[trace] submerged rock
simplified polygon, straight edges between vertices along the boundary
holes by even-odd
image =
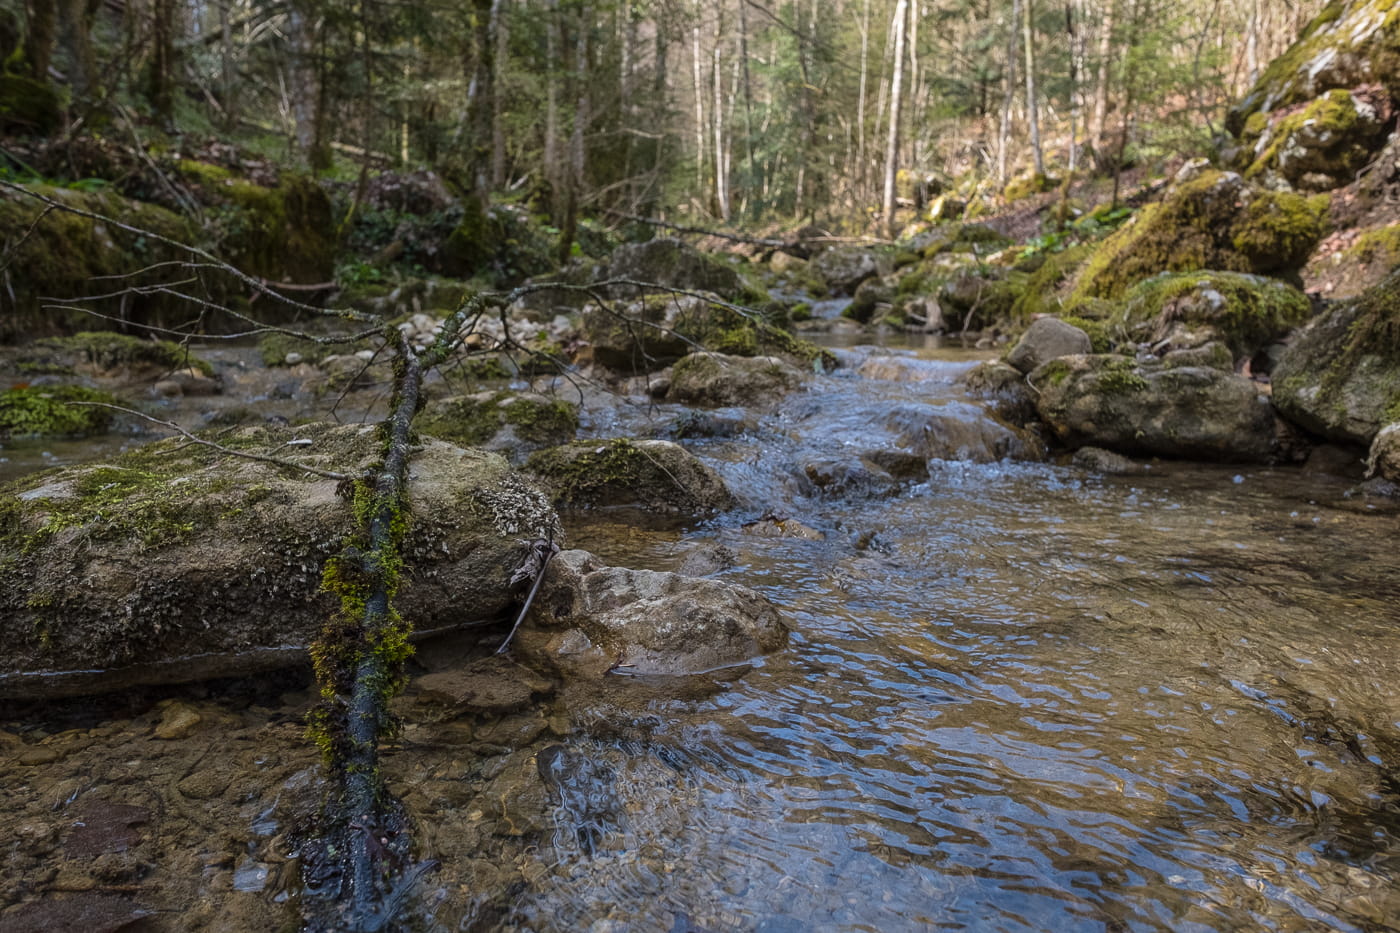
[[[707,407],[750,407],[770,405],[802,383],[805,375],[793,365],[777,357],[737,357],[718,353],[704,352],[689,354],[674,366],[667,398],[672,401]]]
[[[700,673],[747,662],[784,647],[789,631],[768,599],[750,589],[722,581],[660,572],[608,567],[587,551],[563,551],[552,560],[537,598],[512,650],[526,663],[569,676],[596,677],[611,671],[634,674],[676,675]]]
[[[901,405],[891,411],[885,419],[885,427],[895,434],[895,444],[902,449],[924,459],[988,463],[1006,459],[1035,461],[1045,459],[1045,445],[1031,432],[1005,423],[978,405],[955,401],[947,401],[939,404]]]
[[[1037,410],[1064,443],[1074,447],[1092,445],[1122,453],[1224,462],[1272,462],[1288,458],[1292,452],[1266,395],[1250,380],[1215,368],[1187,366],[1173,367],[1154,360],[1141,362],[1117,355],[1089,355],[1059,358],[1041,366],[1028,377],[1038,391]]]
[[[98,691],[133,683],[177,682],[240,674],[301,661],[332,609],[335,598],[321,590],[322,566],[357,531],[352,506],[332,479],[230,456],[174,438],[104,463],[62,468],[11,483],[0,492],[0,636],[9,647],[0,662],[0,696],[50,696]],[[560,536],[557,519],[544,496],[517,477],[500,456],[428,440],[411,461],[409,490],[412,518],[404,553],[410,567],[397,598],[398,609],[421,633],[497,616],[512,604],[511,576],[526,558],[530,538]],[[219,435],[221,445],[358,476],[380,458],[381,445],[373,427],[308,425],[295,428],[253,427]]]
[[[617,439],[605,442],[581,441],[535,452],[525,465],[552,494],[558,504],[574,507],[633,506],[667,513],[700,514],[727,509],[734,504],[733,496],[716,473],[679,445],[669,441]]]

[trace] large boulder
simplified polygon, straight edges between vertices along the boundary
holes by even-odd
[[[504,453],[513,462],[520,462],[531,451],[568,442],[576,435],[579,424],[578,407],[563,399],[530,393],[494,392],[488,391],[436,400],[428,404],[414,425],[420,433],[464,446],[480,447]]]
[[[603,442],[581,441],[535,452],[525,466],[562,506],[576,507],[630,506],[670,514],[701,515],[733,507],[734,498],[717,474],[682,447],[670,441],[617,439]]]
[[[1247,162],[1245,177],[1260,180],[1271,188],[1288,187],[1309,191],[1326,191],[1349,184],[1360,170],[1368,164],[1385,141],[1387,127],[1393,114],[1388,99],[1381,99],[1377,92],[1353,91],[1336,89],[1318,98],[1299,111],[1280,114],[1260,127],[1257,120],[1251,129],[1260,129],[1257,138],[1245,135],[1246,153],[1241,162]]]
[[[805,373],[779,357],[738,357],[717,353],[701,352],[688,355],[673,367],[668,400],[706,407],[715,407],[772,405],[783,395],[801,385]]]
[[[559,553],[548,566],[543,584],[512,650],[526,663],[568,676],[598,677],[610,671],[631,674],[675,675],[703,673],[748,662],[784,647],[789,631],[768,599],[749,589],[723,581],[659,572],[608,567],[587,551],[572,550]]]
[[[711,292],[729,298],[739,297],[743,290],[742,280],[734,269],[675,238],[661,237],[642,243],[624,245],[615,250],[608,268],[608,279],[623,279],[670,288]],[[619,286],[617,290],[625,294],[636,294],[637,287]]]
[[[1151,455],[1193,460],[1235,462],[1273,462],[1290,455],[1268,398],[1251,380],[1212,367],[1174,366],[1162,361],[1138,361],[1113,354],[1065,357],[1043,364],[1028,377],[1038,394],[1037,410],[1065,444],[1074,447],[1090,445],[1133,455]]]
[[[1088,354],[1092,348],[1090,337],[1080,328],[1056,318],[1044,317],[1033,322],[1008,355],[1006,362],[1022,373],[1029,373],[1043,363],[1062,356]]]
[[[1162,272],[1187,272],[1205,269],[1280,275],[1292,273],[1302,266],[1325,231],[1326,196],[1307,197],[1293,192],[1268,191],[1231,172],[1207,172],[1173,187],[1161,202],[1146,207],[1102,243],[1079,274],[1070,302],[1076,304],[1094,298],[1119,298],[1137,282]]]
[[[900,450],[924,459],[986,463],[1009,459],[1034,461],[1044,459],[1046,451],[1040,439],[1029,431],[1006,424],[979,405],[956,400],[936,403],[905,404],[894,407],[885,417],[884,427],[893,434],[893,444]]]
[[[300,661],[335,606],[335,597],[321,589],[323,565],[358,531],[352,505],[338,480],[230,455],[175,438],[102,463],[63,468],[13,482],[0,491],[0,634],[8,648],[0,662],[0,696],[47,696],[109,689],[116,686],[233,675]],[[406,574],[395,605],[422,633],[498,616],[512,604],[511,577],[524,561],[534,537],[560,537],[557,517],[544,496],[521,480],[500,456],[429,440],[414,454],[408,491],[412,518],[405,544]],[[225,447],[357,476],[382,458],[382,444],[373,426],[247,427],[218,438]]]
[[[1336,88],[1354,88],[1371,84],[1384,85],[1393,97],[1400,89],[1400,74],[1395,67],[1396,56],[1400,53],[1400,9],[1390,0],[1333,0],[1316,16],[1289,50],[1273,60],[1249,92],[1227,115],[1226,127],[1237,136],[1245,132],[1252,117],[1306,103]]]
[[[1137,284],[1127,295],[1110,322],[1126,331],[1134,340],[1173,350],[1195,348],[1217,340],[1225,344],[1236,359],[1251,357],[1264,346],[1280,338],[1312,316],[1312,303],[1299,289],[1275,279],[1244,273],[1212,271],[1161,274]]]
[[[1272,373],[1275,403],[1286,418],[1313,432],[1338,441],[1369,445],[1383,426],[1400,418],[1400,270],[1395,271],[1382,283],[1318,316],[1297,334],[1279,360]]]
[[[810,262],[810,270],[825,283],[832,294],[853,295],[860,284],[868,279],[892,272],[892,265],[886,257],[869,247],[857,246],[837,246],[827,249]]]

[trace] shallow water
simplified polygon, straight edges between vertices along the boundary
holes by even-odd
[[[956,930],[1400,930],[1400,517],[1393,503],[1366,500],[1347,481],[1292,471],[1157,464],[1146,476],[1104,477],[1053,464],[933,462],[928,482],[823,495],[800,467],[894,445],[888,412],[909,405],[980,418],[954,383],[968,358],[942,352],[856,351],[849,371],[790,398],[746,435],[694,444],[741,496],[741,508],[713,522],[683,529],[649,527],[626,513],[599,513],[570,523],[570,541],[620,565],[673,570],[694,555],[713,555],[720,577],[758,588],[781,607],[794,632],[791,649],[749,669],[678,681],[614,677],[598,689],[568,689],[537,709],[479,721],[411,721],[387,768],[419,823],[420,852],[442,866],[424,885],[414,922],[435,930]],[[182,697],[204,720],[178,743],[152,736],[165,710],[140,699],[80,727],[34,717],[11,722],[11,750],[53,749],[57,760],[3,766],[4,815],[16,837],[49,839],[51,855],[26,859],[9,849],[12,870],[79,877],[62,859],[69,803],[53,800],[55,788],[128,805],[134,780],[167,810],[154,823],[167,851],[143,856],[152,867],[121,878],[130,896],[157,909],[198,905],[195,927],[237,929],[288,915],[296,898],[284,840],[288,802],[313,784],[312,759],[293,734],[304,691]],[[601,433],[627,433],[675,418],[674,408],[595,409],[587,421]],[[754,537],[742,525],[774,510],[825,534],[825,540]],[[223,768],[241,777],[208,797],[193,775]]]

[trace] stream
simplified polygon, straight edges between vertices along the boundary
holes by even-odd
[[[1297,470],[1156,463],[1143,475],[1105,476],[1054,463],[930,461],[927,481],[814,483],[804,465],[852,462],[863,451],[894,448],[894,427],[923,412],[976,429],[984,417],[956,380],[981,357],[929,343],[914,349],[844,348],[846,367],[790,396],[740,434],[686,442],[739,496],[740,507],[710,522],[680,527],[621,510],[571,516],[568,541],[623,567],[700,571],[762,591],[793,628],[790,649],[745,668],[674,680],[622,676],[565,688],[534,708],[470,720],[433,721],[405,699],[407,726],[387,758],[388,777],[416,819],[419,854],[440,864],[420,885],[410,929],[528,931],[1073,931],[1400,930],[1400,508],[1355,492],[1353,480]],[[84,930],[294,929],[299,884],[292,827],[321,781],[299,719],[312,701],[304,671],[269,677],[6,710],[0,720],[0,905],[61,896],[110,917]],[[584,430],[600,437],[654,433],[681,409],[588,399]],[[767,513],[802,525],[805,536],[759,536],[746,526]],[[450,665],[463,639],[423,649],[425,670]]]

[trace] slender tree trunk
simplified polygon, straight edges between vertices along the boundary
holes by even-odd
[[[318,58],[320,25],[315,4],[306,0],[293,0],[288,9],[287,30],[291,54],[289,66],[290,80],[289,97],[293,115],[296,146],[298,154],[314,171],[324,162],[320,151],[322,138],[322,82]]]
[[[236,126],[238,113],[235,74],[233,38],[230,9],[233,0],[218,0],[221,54],[221,104],[223,108],[225,126],[229,128]]]
[[[896,178],[898,167],[898,152],[904,57],[905,19],[908,14],[908,0],[898,0],[894,14],[894,26],[895,30],[893,68],[891,83],[888,135],[886,149],[883,202],[883,216],[888,236],[893,239],[897,232]]]
[[[40,3],[48,2],[62,5],[58,21],[58,40],[68,53],[70,65],[68,77],[68,83],[76,98],[86,98],[93,89],[95,67],[91,37],[91,29],[98,5],[94,0],[40,0]]]
[[[715,36],[712,52],[712,85],[713,101],[712,114],[716,209],[719,217],[727,221],[730,215],[730,205],[725,157],[726,147],[724,124],[722,57],[722,8],[716,10]]]
[[[697,0],[695,7],[696,20],[691,32],[695,121],[694,129],[696,142],[696,189],[697,197],[702,196],[707,187],[705,183],[706,145],[706,125],[704,111],[704,88],[702,80],[700,20],[703,12],[703,5]]]
[[[1016,64],[1019,33],[1020,0],[1013,0],[1013,4],[1008,32],[1006,71],[1006,88],[1001,115],[998,137],[998,179],[1000,184],[1004,186],[1008,179],[1008,159],[1013,101],[1016,88]]]
[[[1033,0],[1024,0],[1025,6],[1023,19],[1026,96],[1026,104],[1035,175],[1041,176],[1045,174],[1043,154],[1040,134],[1039,111],[1036,89],[1036,82],[1033,4]]]
[[[1137,60],[1132,51],[1136,45],[1140,23],[1150,11],[1150,0],[1128,0],[1128,21],[1129,29],[1126,45],[1127,64],[1125,69],[1120,131],[1113,170],[1114,182],[1111,206],[1117,208],[1119,201],[1121,176],[1133,115]]]
[[[492,83],[493,87],[491,117],[491,184],[494,189],[501,189],[507,182],[505,116],[502,91],[504,70],[509,52],[509,18],[507,12],[507,0],[495,0],[492,6],[491,27],[495,42],[495,49],[492,61],[493,71]]]
[[[751,83],[746,16],[747,3],[743,0],[738,3],[740,28],[739,33],[740,50],[739,57],[742,69],[745,127],[745,150],[747,169],[747,178],[742,200],[747,204],[757,183],[757,173],[754,150],[753,99]]]
[[[560,144],[559,86],[562,67],[560,60],[560,47],[562,43],[560,32],[558,0],[546,0],[546,108],[544,133],[543,172],[548,193],[550,219],[557,225],[563,214],[560,198],[562,191]]]
[[[1102,156],[1106,147],[1106,123],[1111,74],[1111,62],[1112,42],[1119,0],[1105,0],[1107,5],[1103,7],[1103,17],[1099,27],[1098,58],[1094,95],[1090,119],[1086,135],[1086,145],[1094,153],[1102,168]]]
[[[28,13],[26,34],[24,40],[24,54],[31,76],[39,81],[47,83],[49,69],[56,40],[56,6],[53,0],[28,0],[27,9]]]
[[[859,22],[861,43],[859,73],[859,86],[857,102],[857,170],[856,175],[858,188],[862,201],[868,197],[869,167],[867,153],[866,122],[866,104],[868,80],[868,54],[870,23],[870,0],[863,0],[862,14]]]
[[[1263,15],[1262,0],[1253,0],[1245,40],[1245,60],[1248,77],[1248,83],[1251,87],[1258,79],[1260,71],[1260,35]]]

